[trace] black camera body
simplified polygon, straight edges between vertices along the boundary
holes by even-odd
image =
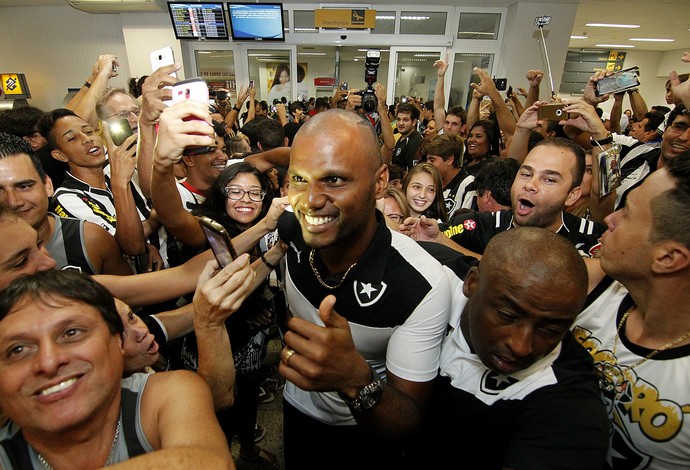
[[[361,92],[362,98],[362,102],[361,107],[368,113],[374,113],[378,106],[378,101],[374,91],[373,86],[377,80],[378,68],[380,64],[380,49],[368,49],[366,54],[365,65],[365,81],[367,85],[367,88]]]

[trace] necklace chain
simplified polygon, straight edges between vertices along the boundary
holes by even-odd
[[[628,370],[631,370],[647,361],[659,353],[682,342],[690,336],[690,331],[655,350],[628,368]],[[637,305],[632,305],[620,320],[616,333],[612,350],[612,355],[617,364],[616,353],[617,346],[620,339],[620,332],[627,319],[636,306]]]
[[[114,437],[104,467],[112,463],[111,460],[113,458],[113,454],[115,450],[121,427],[121,422],[119,418],[118,421]],[[54,468],[50,465],[42,454],[37,453],[37,457],[40,462],[46,470],[54,470]]]
[[[330,290],[334,290],[340,287],[344,282],[347,276],[350,272],[356,265],[358,261],[356,261],[347,269],[339,282],[334,286],[328,285],[321,277],[314,263],[315,249],[311,249],[309,256],[309,262],[310,266],[316,277],[319,283],[324,287]]]
[[[639,360],[631,366],[620,366],[617,359],[616,354],[617,347],[620,340],[620,333],[625,323],[632,312],[636,306],[634,303],[626,312],[621,319],[617,328],[611,353],[613,363],[604,361],[600,369],[596,370],[599,377],[599,386],[602,391],[609,393],[616,391],[625,381],[622,370],[617,370],[616,367],[620,368],[625,367],[625,372],[629,372],[647,361],[666,349],[673,347],[690,337],[690,331],[679,337],[667,343],[661,347],[653,351],[643,358]]]

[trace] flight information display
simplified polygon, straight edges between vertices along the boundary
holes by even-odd
[[[172,21],[175,33],[177,39],[209,39],[228,40],[229,36],[222,3],[213,3],[199,2],[197,3],[168,3],[168,6]]]

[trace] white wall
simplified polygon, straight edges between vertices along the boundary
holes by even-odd
[[[539,29],[534,24],[535,18],[539,16],[552,16],[551,24],[544,27],[543,32],[553,75],[553,81],[556,93],[559,87],[569,43],[569,35],[561,32],[572,30],[577,9],[577,4],[558,4],[519,2],[508,8],[506,27],[502,43],[500,61],[498,65],[500,75],[501,69],[505,71],[505,76],[513,87],[519,86],[527,88],[528,84],[525,78],[525,73],[531,69],[547,70]],[[551,94],[551,85],[547,74],[542,82],[540,89],[540,99],[548,100]]]
[[[91,15],[66,6],[5,7],[0,10],[0,42],[1,46],[0,65],[2,72],[24,72],[32,95],[29,104],[47,110],[62,106],[68,88],[79,88],[90,74],[93,65],[102,53],[113,53],[122,59],[119,76],[111,81],[114,86],[125,86],[130,74],[120,14]]]

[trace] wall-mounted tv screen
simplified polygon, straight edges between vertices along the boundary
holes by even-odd
[[[220,40],[228,40],[229,36],[222,3],[218,3],[199,2],[197,3],[168,3],[168,7],[172,21],[175,34],[177,39],[197,39]]]
[[[283,17],[283,8],[281,3],[247,3],[234,2],[227,3],[230,21],[231,33],[234,41],[285,41]]]

